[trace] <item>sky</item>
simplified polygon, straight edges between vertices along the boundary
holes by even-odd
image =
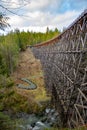
[[[9,18],[8,22],[11,26],[10,28],[6,30],[8,33],[8,30],[17,29],[15,28],[26,31],[28,30],[30,31],[41,32],[45,32],[47,27],[48,27],[53,30],[54,30],[57,26],[58,30],[62,31],[64,29],[62,28],[67,28],[84,10],[87,9],[87,0],[1,0],[0,3],[0,5],[2,5],[10,10],[10,12],[0,6],[0,9],[1,11],[6,13],[6,14],[10,19]]]

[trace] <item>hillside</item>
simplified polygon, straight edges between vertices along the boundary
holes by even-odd
[[[45,107],[43,104],[48,102],[50,98],[46,95],[46,92],[44,82],[43,74],[41,66],[40,61],[36,59],[35,58],[29,48],[27,48],[26,51],[20,52],[19,54],[19,58],[17,67],[15,71],[11,76],[11,80],[10,78],[5,79],[3,76],[4,79],[2,80],[3,82],[3,84],[8,84],[7,86],[3,87],[0,88],[0,95],[1,93],[0,100],[1,104],[0,105],[0,110],[2,111],[6,111],[10,113],[16,113],[21,111],[22,112],[33,113],[31,112],[37,113]],[[32,90],[31,88],[31,90],[19,88],[19,87],[16,85],[21,84],[24,86],[30,85],[26,82],[21,80],[21,78],[25,78],[32,82],[36,85],[37,88]],[[13,83],[14,81],[14,85]]]
[[[19,56],[19,62],[16,70],[13,75],[13,76],[15,80],[15,89],[17,92],[19,94],[23,96],[27,96],[25,97],[30,98],[33,100],[38,103],[39,101],[43,101],[49,99],[46,95],[45,87],[43,86],[45,86],[44,83],[44,79],[41,65],[39,60],[35,59],[35,58],[32,53],[30,49],[28,48],[27,47],[26,51],[21,52]],[[36,83],[37,89],[33,90],[29,90],[18,88],[17,89],[17,84],[21,84],[19,83],[26,85],[26,82],[24,82],[19,79],[24,78],[31,80],[29,81],[32,81],[35,85]]]

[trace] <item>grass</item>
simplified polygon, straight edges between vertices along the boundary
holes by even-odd
[[[25,51],[24,53],[23,51],[20,61],[19,65],[17,69],[17,71],[13,77],[13,78],[17,80],[15,80],[15,84],[18,83],[20,83],[20,81],[16,79],[21,78],[28,78],[37,85],[37,89],[33,90],[26,90],[17,88],[16,85],[12,86],[14,84],[11,78],[6,78],[6,80],[5,79],[4,77],[1,76],[0,79],[1,79],[0,81],[0,111],[7,110],[13,112],[14,114],[18,112],[35,113],[37,113],[42,112],[45,106],[48,105],[49,101],[50,101],[50,97],[48,97],[45,88],[43,74],[41,67],[40,62],[37,62],[34,58],[30,52]],[[70,130],[72,129],[65,128],[51,128],[47,129],[44,130]],[[6,116],[1,113],[0,112],[1,119],[2,117],[4,121],[4,123],[7,119],[9,124],[9,117]],[[22,121],[20,120],[16,120],[13,122],[14,126],[18,124],[21,124]],[[83,127],[78,128],[73,129],[71,130],[86,130],[87,128]],[[4,81],[4,79],[6,82],[6,84],[4,85],[5,82],[1,82],[2,81]],[[44,106],[43,104],[44,102]],[[0,124],[1,126],[1,122]]]
[[[19,65],[16,72],[15,71],[14,77],[16,77],[16,84],[19,84],[20,82],[21,81],[17,79],[22,78],[26,78],[33,82],[35,85],[36,83],[37,89],[33,90],[30,90],[20,89],[16,87],[15,88],[16,92],[21,95],[27,98],[28,102],[30,100],[32,102],[40,106],[41,102],[49,102],[50,98],[51,97],[48,97],[45,89],[43,74],[41,66],[40,61],[36,59],[35,58],[32,53],[28,48],[25,52],[20,53],[20,56]],[[25,85],[27,84],[25,82],[21,82]]]
[[[55,128],[43,129],[46,130],[87,130],[87,126],[83,127],[80,127],[71,129],[69,128]]]

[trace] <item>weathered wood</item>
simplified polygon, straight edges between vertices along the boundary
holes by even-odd
[[[57,109],[59,113],[60,119],[62,123],[60,124],[71,126],[75,126],[75,124],[81,124],[87,123],[87,96],[86,98],[87,92],[87,10],[85,10],[75,21],[75,22],[70,25],[63,33],[53,39],[50,40],[34,46],[33,45],[32,50],[36,58],[39,58],[42,64],[43,69],[44,73],[45,84],[47,89],[51,94],[54,99],[55,108],[57,105]]]

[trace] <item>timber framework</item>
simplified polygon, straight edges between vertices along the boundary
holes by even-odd
[[[79,125],[83,125],[87,124],[87,10],[85,10],[66,30],[60,35],[46,42],[44,42],[40,44],[38,44],[32,47],[32,50],[36,58],[40,59],[41,61],[44,73],[44,77],[47,90],[51,93],[53,102],[55,106],[58,111],[62,126],[75,127],[77,127]]]

